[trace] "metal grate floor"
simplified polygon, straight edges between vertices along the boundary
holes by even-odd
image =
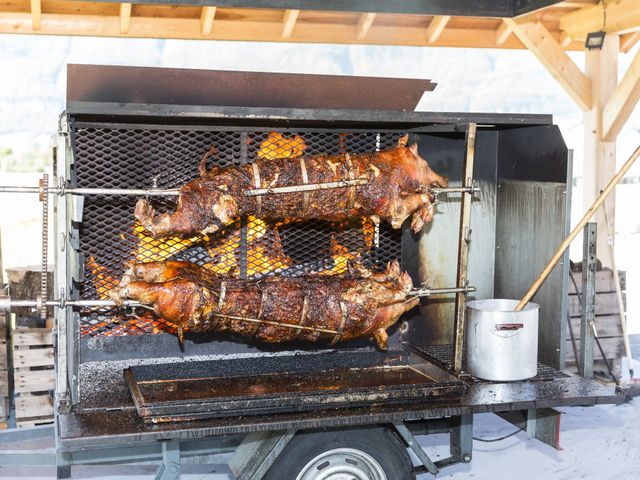
[[[411,346],[413,348],[444,368],[450,372],[453,368],[453,345],[437,345],[424,347],[420,346]],[[529,382],[550,381],[556,379],[569,377],[570,375],[538,362],[538,374],[534,377],[528,380]],[[475,383],[491,383],[489,381],[471,377]],[[466,369],[466,359],[463,354],[463,369]]]

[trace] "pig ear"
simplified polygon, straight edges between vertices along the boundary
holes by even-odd
[[[412,152],[413,153],[417,155],[418,153],[418,146],[417,142],[414,142],[409,148]]]
[[[409,139],[409,134],[405,134],[398,139],[397,146],[400,147],[406,147],[407,144]]]

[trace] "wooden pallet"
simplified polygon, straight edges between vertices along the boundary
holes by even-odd
[[[606,269],[596,272],[596,311],[595,324],[599,339],[605,353],[605,357],[614,370],[614,373],[619,374],[620,359],[624,352],[624,347],[613,274],[611,270]],[[576,341],[576,345],[579,353],[580,343],[581,306],[573,282],[569,278],[569,311],[571,324]],[[566,367],[577,371],[576,361],[569,333],[568,332],[566,347]],[[594,371],[607,371],[603,356],[598,348],[594,346],[593,356],[594,360]],[[582,286],[582,273],[573,273],[580,293]],[[626,279],[625,272],[619,272],[622,290],[626,288]]]
[[[9,410],[9,398],[10,394],[9,387],[8,356],[6,337],[7,316],[3,313],[0,313],[0,429],[6,428],[6,424]]]
[[[50,392],[55,387],[54,355],[51,331],[47,329],[33,328],[16,328],[12,333],[15,401],[16,423],[17,427],[24,427],[44,424],[53,422],[53,399]]]

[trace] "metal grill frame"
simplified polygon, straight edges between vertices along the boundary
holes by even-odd
[[[262,144],[272,138],[269,129],[231,126],[201,125],[157,125],[97,124],[72,120],[70,124],[73,149],[77,162],[71,187],[88,188],[153,188],[174,189],[199,176],[198,165],[201,155],[213,145],[218,152],[207,160],[210,167],[248,164],[263,151]],[[333,262],[330,243],[332,238],[351,255],[359,254],[364,265],[374,270],[383,270],[387,262],[401,257],[401,233],[386,224],[375,225],[367,220],[372,231],[369,247],[365,245],[364,225],[359,219],[339,226],[319,221],[293,222],[266,222],[267,229],[259,239],[251,235],[253,221],[244,218],[212,236],[210,240],[179,249],[169,257],[155,260],[186,260],[224,274],[234,269],[240,278],[257,278],[277,273],[286,277],[318,272],[332,273],[331,266],[339,267],[333,274],[343,273],[347,261]],[[85,197],[80,235],[80,255],[85,264],[79,298],[88,300],[98,298],[96,271],[104,268],[101,289],[111,290],[124,271],[123,263],[134,259],[132,251],[137,249],[136,261],[153,260],[151,248],[143,247],[133,229],[136,224],[132,214],[137,198],[132,196],[95,196]],[[359,153],[394,147],[403,131],[318,128],[279,128],[276,133],[303,138],[306,145],[305,155]],[[123,309],[87,308],[80,312],[81,336],[140,335],[176,330],[173,326],[156,317],[145,320],[125,319]],[[151,198],[158,212],[175,210],[175,198]],[[218,263],[214,262],[214,254],[232,239],[238,245]],[[151,242],[165,251],[181,241],[170,239]],[[282,256],[274,258],[265,257],[263,252],[273,251],[282,246]],[[96,267],[88,267],[89,259]]]
[[[323,128],[332,130],[389,131],[437,135],[441,132],[458,133],[463,132],[467,122],[472,121],[495,128],[550,124],[551,117],[544,115],[513,115],[424,113],[401,112],[313,110],[229,107],[202,107],[167,105],[125,105],[84,102],[69,102],[69,111],[61,116],[55,165],[55,173],[57,178],[73,178],[74,156],[70,122],[90,122],[96,125],[123,123],[130,125],[178,125],[182,128],[198,128],[202,125],[223,128],[274,130]],[[80,339],[78,313],[69,307],[57,312],[58,336],[58,377],[57,402],[62,412],[81,401],[80,366],[85,362],[113,363],[124,360],[134,364],[148,357],[169,356],[184,358],[193,355],[272,355],[273,350],[246,346],[239,353],[238,344],[229,342],[215,342],[214,352],[208,342],[190,345],[187,351],[181,351],[174,336],[166,335]],[[66,195],[55,199],[56,286],[56,292],[67,298],[76,298],[82,279],[82,261],[79,250],[80,244],[79,225],[82,220],[83,201],[81,197]],[[390,338],[392,348],[401,348],[399,331]],[[415,251],[409,250],[409,261],[416,261]],[[403,256],[408,233],[403,231]]]

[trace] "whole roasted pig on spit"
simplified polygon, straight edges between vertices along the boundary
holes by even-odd
[[[181,342],[184,328],[194,332],[225,331],[252,337],[263,342],[272,343],[286,342],[295,340],[334,343],[359,337],[373,337],[379,348],[386,351],[388,338],[386,330],[396,322],[401,315],[418,304],[419,298],[411,295],[412,281],[406,272],[401,272],[398,262],[389,263],[385,273],[373,273],[361,267],[352,268],[350,275],[343,277],[328,277],[308,276],[292,278],[282,277],[271,277],[259,280],[244,280],[221,277],[192,263],[171,261],[131,264],[125,273],[118,287],[111,292],[111,297],[118,303],[128,300],[134,300],[151,307],[157,315],[177,325]]]
[[[190,236],[215,232],[244,214],[267,219],[314,219],[341,221],[349,218],[369,216],[376,222],[383,220],[390,223],[393,228],[399,228],[408,217],[412,216],[411,229],[417,233],[434,215],[433,197],[429,188],[447,186],[447,179],[435,173],[418,153],[417,144],[406,147],[408,136],[400,138],[397,147],[383,151],[358,154],[321,155],[295,158],[261,158],[249,165],[215,167],[207,172],[204,159],[200,166],[201,176],[181,187],[176,212],[157,215],[147,200],[141,198],[136,205],[135,214],[141,225],[155,237],[175,235]],[[337,182],[348,182],[347,187],[273,193],[250,194],[246,192],[257,189],[275,189],[294,186],[311,187],[331,184]]]

